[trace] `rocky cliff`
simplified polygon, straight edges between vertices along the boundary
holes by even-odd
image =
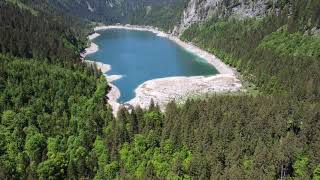
[[[249,17],[262,17],[272,10],[276,10],[276,4],[277,0],[190,0],[186,8],[183,13],[183,16],[179,25],[178,24],[172,32],[176,34],[181,34],[184,30],[191,26],[192,24],[204,21],[214,17],[220,18],[231,17],[237,18],[241,19]]]

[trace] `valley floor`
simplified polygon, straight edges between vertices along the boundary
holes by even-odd
[[[184,98],[193,94],[236,92],[242,90],[242,84],[236,75],[236,71],[231,67],[225,64],[215,56],[193,45],[193,44],[182,41],[177,37],[161,31],[156,28],[148,26],[118,25],[114,25],[112,26],[99,26],[93,29],[96,32],[88,37],[90,41],[99,36],[98,31],[112,29],[124,29],[142,31],[149,31],[154,33],[161,37],[167,38],[192,53],[204,59],[218,70],[220,74],[207,77],[203,76],[185,77],[172,77],[149,80],[140,85],[135,91],[136,95],[135,98],[126,103],[133,106],[139,105],[143,108],[148,107],[152,98],[156,104],[157,102],[163,110],[165,106],[171,100]],[[118,88],[111,84],[112,89],[108,95],[109,103],[111,104],[115,115],[120,105],[117,100],[120,96],[120,92]],[[87,48],[85,53],[81,55],[84,57],[89,54],[96,52],[99,49],[97,45],[91,42],[91,46]],[[106,73],[105,67],[109,66],[102,63],[96,63],[97,67],[102,70],[103,73]],[[106,75],[107,79],[109,83],[115,80],[114,75],[110,76]],[[116,76],[117,79],[122,77]]]

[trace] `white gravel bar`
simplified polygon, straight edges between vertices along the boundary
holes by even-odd
[[[140,106],[144,108],[148,107],[151,100],[152,99],[161,106],[162,110],[168,102],[175,99],[181,99],[194,94],[217,93],[225,93],[241,91],[242,87],[241,81],[237,78],[235,70],[231,67],[222,62],[222,61],[212,54],[190,43],[182,41],[176,36],[163,32],[156,28],[149,26],[121,25],[111,25],[109,26],[99,26],[94,28],[95,34],[92,34],[90,38],[95,38],[99,36],[96,31],[99,31],[111,29],[123,29],[141,31],[148,31],[154,33],[158,36],[167,38],[188,51],[202,58],[217,69],[220,74],[209,76],[203,76],[183,77],[185,76],[163,78],[150,80],[145,82],[135,89],[135,97],[131,100],[125,103],[134,106]],[[120,92],[117,87],[110,83],[111,82],[122,77],[121,75],[112,75],[110,76],[106,75],[108,81],[112,88],[108,95],[109,103],[112,107],[115,115],[118,109],[121,105],[117,102],[120,96]],[[91,45],[88,49],[86,54],[96,52],[99,48],[93,43]],[[103,69],[102,65],[97,64],[98,68]]]

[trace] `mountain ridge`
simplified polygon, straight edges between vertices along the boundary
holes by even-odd
[[[184,10],[183,15],[179,24],[173,30],[175,34],[182,34],[184,30],[188,29],[191,25],[204,22],[214,18],[219,19],[228,19],[232,18],[240,20],[254,18],[259,18],[261,19],[267,16],[274,15],[278,16],[282,13],[285,13],[289,16],[299,16],[304,15],[306,21],[312,21],[312,24],[319,29],[320,27],[320,10],[319,3],[315,0],[311,0],[303,2],[295,0],[288,1],[268,0],[253,0],[255,1],[242,0],[190,0],[187,6]],[[303,15],[301,12],[305,7],[305,12]],[[302,9],[297,15],[297,9],[298,9]]]
[[[191,97],[183,104],[170,102],[163,113],[152,100],[148,109],[134,108],[129,110],[122,107],[115,118],[112,114],[112,110],[105,95],[110,90],[105,77],[93,64],[86,64],[79,58],[79,52],[84,47],[89,30],[86,24],[91,21],[87,17],[105,20],[106,16],[94,17],[97,8],[91,0],[88,7],[87,1],[58,0],[69,7],[81,7],[76,12],[87,12],[80,16],[75,13],[66,15],[64,8],[51,3],[59,2],[52,0],[20,0],[24,5],[1,0],[0,6],[0,179],[304,179],[320,180],[320,174],[320,53],[320,38],[315,33],[319,27],[320,8],[318,0],[299,1],[295,0],[279,0],[284,7],[279,14],[275,13],[262,18],[257,17],[240,19],[221,16],[207,18],[206,11],[202,19],[198,20],[182,33],[180,38],[192,43],[217,56],[226,63],[236,68],[252,85],[248,85],[248,92],[239,94],[214,95]],[[141,5],[148,0],[136,5],[143,8],[142,12],[138,8],[134,23],[141,24],[147,23],[170,30],[180,21],[183,9],[188,6],[180,5],[177,13],[174,5],[161,7],[155,12]],[[85,25],[75,21],[75,17],[84,19]],[[287,2],[295,3],[293,7],[288,9]],[[109,20],[113,20],[118,14],[110,15]],[[39,13],[32,13],[29,7]]]

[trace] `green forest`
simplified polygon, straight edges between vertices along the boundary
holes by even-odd
[[[48,2],[52,5],[51,8],[57,11],[61,11],[69,15],[82,18],[88,21],[99,22],[110,24],[120,23],[125,24],[145,25],[149,25],[157,27],[162,29],[166,31],[172,30],[175,25],[180,21],[183,10],[188,0],[117,0],[79,0],[75,1],[71,0],[57,0]],[[20,0],[33,7],[34,2],[32,1],[37,1],[38,6],[42,6],[46,7],[46,3],[43,2],[43,0]]]
[[[262,19],[237,20],[233,19],[213,19],[205,23],[193,26],[184,32],[181,38],[190,41],[220,57],[224,61],[236,68],[243,75],[245,80],[254,84],[259,94],[247,93],[238,94],[214,95],[200,99],[190,99],[181,105],[173,101],[168,104],[164,113],[152,100],[148,109],[135,108],[131,110],[121,108],[115,118],[105,95],[110,89],[102,73],[95,66],[84,64],[79,55],[88,42],[85,38],[90,31],[86,22],[69,15],[63,15],[56,10],[56,5],[48,4],[43,1],[40,7],[48,7],[53,11],[43,11],[38,6],[30,6],[29,1],[0,1],[0,179],[243,179],[320,179],[320,45],[320,38],[312,33],[312,27],[320,27],[320,5],[317,0],[303,1],[293,1],[294,16],[287,17],[288,10],[284,6],[279,16],[271,15]]]

